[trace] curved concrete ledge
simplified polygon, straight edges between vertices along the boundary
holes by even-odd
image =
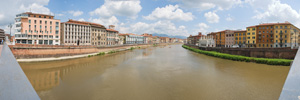
[[[296,56],[294,61],[293,62],[288,75],[286,79],[285,83],[280,96],[279,100],[300,100],[300,50],[298,50],[298,52]]]
[[[29,81],[25,74],[18,63],[7,45],[5,44],[2,49],[0,60],[0,100],[40,100],[40,99],[36,92]]]

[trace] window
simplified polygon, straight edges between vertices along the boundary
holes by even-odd
[[[47,21],[45,21],[45,24],[47,24]]]
[[[34,24],[36,24],[36,20],[34,20]]]
[[[252,35],[255,35],[255,32],[253,32]]]
[[[31,24],[31,20],[29,20],[29,24]]]
[[[38,17],[41,18],[41,16]]]

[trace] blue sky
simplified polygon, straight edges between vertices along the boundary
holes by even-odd
[[[11,0],[1,0],[0,8],[0,28],[4,28],[8,32],[7,24],[14,23],[14,16],[19,13],[30,11],[37,13],[54,14],[56,19],[60,19],[63,23],[69,19],[93,22],[105,25],[106,26],[113,24],[122,33],[134,33],[138,34],[147,33],[155,33],[173,35],[178,35],[187,36],[191,34],[195,35],[197,32],[201,32],[205,34],[209,32],[218,31],[228,29],[245,29],[245,27],[261,23],[274,22],[281,22],[288,21],[300,28],[300,0],[19,0],[15,1]]]

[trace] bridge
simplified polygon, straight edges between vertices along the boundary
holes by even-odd
[[[8,44],[3,44],[5,45],[0,45],[0,86],[0,100],[40,100],[40,99],[36,92],[29,81],[25,74],[16,60],[10,49],[7,45]]]
[[[16,60],[10,49],[7,44],[3,44],[5,45],[0,45],[0,85],[1,83],[0,90],[0,100],[40,100],[40,99],[33,87],[24,73],[22,69]],[[300,50],[298,50],[298,52],[291,66],[290,71],[288,75],[285,83],[282,90],[279,100],[300,100]]]

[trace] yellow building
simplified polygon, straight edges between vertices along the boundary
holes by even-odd
[[[247,33],[246,31],[247,35],[246,33],[247,39],[247,43],[246,43],[248,47],[256,47],[256,26],[251,26],[247,27],[247,31],[246,29]]]
[[[288,22],[284,22],[286,23],[274,23],[274,47],[290,47],[295,48],[293,47],[298,47],[298,40],[299,30],[300,32],[299,28],[296,27],[292,24]]]

